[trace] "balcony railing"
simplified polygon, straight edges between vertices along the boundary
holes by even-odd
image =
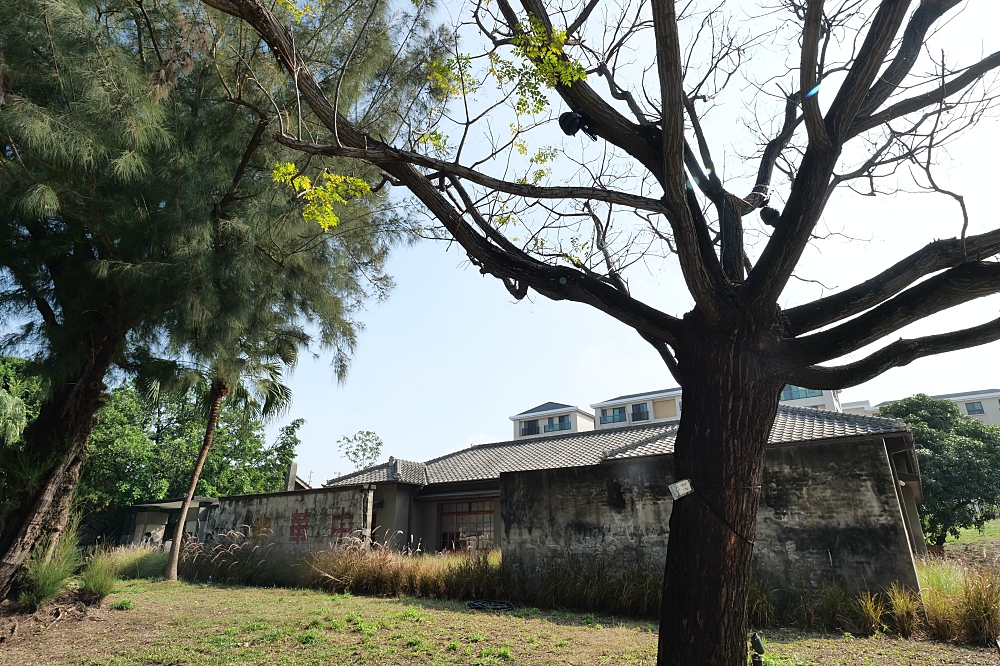
[[[632,411],[632,420],[633,422],[649,420],[649,411]]]
[[[521,436],[525,436],[536,435],[540,433],[539,428],[537,423],[527,426],[523,426],[521,429]]]
[[[614,413],[606,415],[602,415],[600,418],[600,423],[603,424],[626,422],[627,418],[624,412]]]
[[[572,423],[568,421],[549,424],[544,424],[544,432],[555,432],[565,430],[571,430]]]

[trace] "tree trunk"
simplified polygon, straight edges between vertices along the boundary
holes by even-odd
[[[5,515],[4,530],[0,538],[0,598],[7,595],[21,566],[42,538],[57,539],[68,520],[71,502],[89,442],[95,414],[103,403],[105,387],[103,380],[109,366],[113,348],[106,346],[94,350],[90,363],[77,374],[63,382],[42,405],[37,418],[23,434],[29,451],[39,459],[53,462],[40,487],[26,492],[19,506]]]
[[[229,394],[229,385],[222,380],[216,378],[212,383],[209,396],[211,406],[202,448],[192,473],[191,479],[187,493],[182,503],[180,516],[173,537],[165,575],[165,579],[169,581],[176,581],[178,577],[178,565],[181,545],[187,513],[190,507],[200,475],[210,449],[222,401]]]
[[[746,606],[759,496],[768,436],[776,413],[783,381],[768,361],[768,335],[756,333],[751,323],[739,322],[722,331],[704,329],[687,341],[678,359],[684,392],[681,420],[674,453],[676,479],[690,479],[695,492],[673,503],[661,609],[658,664],[674,666],[745,666],[747,661]]]

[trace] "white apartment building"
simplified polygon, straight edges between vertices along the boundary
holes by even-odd
[[[948,399],[957,404],[961,413],[972,417],[991,425],[1000,425],[1000,389],[988,389],[975,391],[931,396],[938,399]]]
[[[589,405],[594,410],[592,414],[574,406],[552,402],[548,402],[509,418],[513,421],[514,440],[557,434],[600,430],[631,425],[641,425],[680,420],[682,408],[682,388],[675,388],[625,395]],[[786,385],[781,393],[780,404],[875,417],[880,407],[893,401],[888,401],[872,406],[868,400],[843,403],[839,399],[840,390],[816,390]],[[1000,425],[1000,389],[984,390],[931,396],[938,399],[947,399],[956,403],[962,413],[992,425]]]
[[[626,425],[652,423],[679,420],[682,406],[681,388],[677,387],[672,389],[625,395],[589,405],[594,411],[595,428],[600,429],[618,427]]]
[[[594,430],[595,426],[593,415],[574,406],[553,402],[546,402],[524,412],[509,417],[513,424],[513,439],[517,440],[563,433],[574,433]]]

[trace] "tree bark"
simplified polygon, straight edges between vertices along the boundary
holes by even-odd
[[[783,381],[768,359],[769,339],[777,339],[777,328],[758,329],[749,321],[731,321],[721,327],[692,327],[697,333],[686,339],[678,360],[684,391],[681,421],[675,444],[675,479],[690,479],[695,492],[673,502],[661,608],[658,664],[674,666],[745,666],[747,657],[745,605],[748,591],[758,502],[768,436],[775,417]]]
[[[54,461],[41,486],[31,494],[24,497],[20,506],[6,516],[3,533],[0,537],[0,598],[7,595],[20,568],[40,540],[46,537],[57,539],[68,520],[72,497],[89,443],[94,415],[101,406],[106,388],[103,379],[110,364],[112,350],[106,347],[96,349],[91,362],[71,379],[65,381],[41,406],[38,417],[25,432],[24,437],[30,452],[42,460]]]
[[[178,577],[178,565],[187,514],[191,504],[199,478],[211,446],[222,401],[229,394],[229,386],[224,380],[216,379],[212,383],[209,396],[210,402],[210,411],[202,447],[191,476],[191,479],[187,493],[182,503],[180,516],[173,537],[165,575],[165,579],[169,581],[176,581]]]

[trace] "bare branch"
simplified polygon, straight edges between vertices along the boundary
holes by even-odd
[[[409,151],[394,148],[373,140],[369,140],[367,149],[314,144],[301,141],[287,135],[277,135],[276,140],[283,145],[306,153],[360,159],[373,164],[385,165],[395,163],[405,163],[433,169],[438,173],[450,174],[498,191],[527,198],[540,199],[584,199],[618,204],[661,213],[667,212],[664,206],[660,201],[623,192],[586,187],[544,187],[521,183],[515,183],[492,177],[470,168]]]
[[[902,82],[915,63],[923,47],[926,34],[932,24],[949,10],[958,5],[962,0],[923,0],[911,17],[904,32],[903,37],[895,57],[890,65],[870,89],[858,113],[860,117],[871,115],[883,104]]]
[[[800,71],[800,88],[802,92],[802,106],[811,147],[828,148],[830,143],[819,105],[818,74],[819,42],[822,28],[823,0],[810,0],[807,6],[803,32]]]
[[[790,379],[795,385],[815,389],[840,389],[860,384],[876,377],[892,368],[904,366],[919,358],[973,347],[1000,340],[1000,317],[979,326],[948,333],[912,339],[901,339],[857,362],[835,367],[809,366],[801,368],[793,372]]]
[[[880,304],[925,276],[963,263],[967,258],[978,261],[997,255],[1000,251],[1000,229],[967,238],[964,252],[959,238],[935,241],[872,278],[837,294],[785,310],[791,335],[797,336],[856,315]]]
[[[884,110],[869,116],[857,118],[853,123],[846,137],[848,139],[875,127],[933,105],[939,104],[942,98],[946,99],[979,81],[984,75],[1000,67],[1000,52],[996,52],[970,67],[965,69],[962,73],[936,89],[893,104]]]
[[[901,328],[936,313],[977,298],[1000,292],[1000,263],[979,262],[961,265],[934,276],[901,293],[871,310],[847,322],[830,329],[788,342],[790,360],[799,365],[813,365],[848,354],[875,342]]]

